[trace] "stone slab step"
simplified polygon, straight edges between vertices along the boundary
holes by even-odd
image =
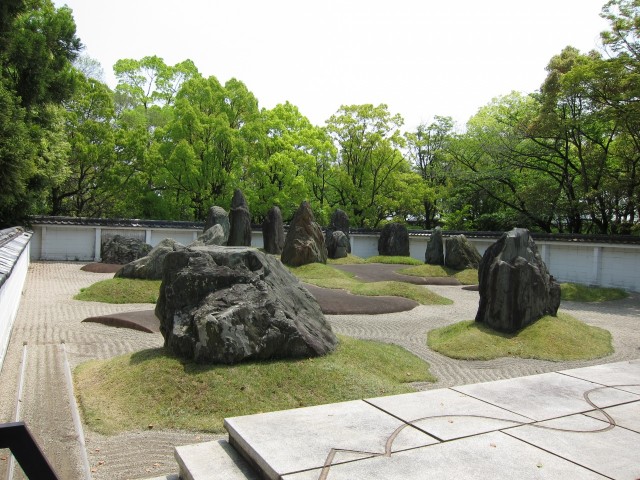
[[[247,463],[226,440],[220,440],[191,445],[175,447],[175,456],[180,468],[180,480],[260,480]]]

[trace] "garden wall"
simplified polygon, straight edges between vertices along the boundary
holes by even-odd
[[[186,222],[163,222],[136,220],[73,219],[56,217],[39,217],[34,220],[31,253],[32,260],[100,261],[100,243],[109,236],[117,234],[141,239],[154,246],[165,238],[171,238],[183,244],[191,243],[202,232],[203,224]],[[633,291],[640,291],[640,241],[632,239],[625,243],[614,237],[608,242],[575,237],[560,239],[550,235],[546,238],[535,240],[544,261],[558,281],[610,287],[618,287]],[[377,255],[378,232],[365,233],[356,231],[350,233],[353,254],[364,258]],[[423,261],[430,232],[410,232],[410,256]],[[467,237],[476,247],[481,254],[499,237],[500,233],[486,234],[467,233]],[[253,229],[252,246],[259,248],[263,246],[262,231]],[[445,248],[447,235],[453,232],[444,232]]]
[[[30,259],[30,244],[31,234],[18,229],[9,229],[0,231],[0,370],[3,364],[22,294]]]

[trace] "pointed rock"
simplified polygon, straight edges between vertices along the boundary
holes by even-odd
[[[236,189],[233,196],[230,212],[230,229],[229,238],[227,244],[230,246],[251,246],[251,217],[248,205],[244,196],[240,189]]]
[[[323,233],[319,225],[315,222],[315,218],[308,202],[304,200],[294,215],[289,227],[281,257],[282,262],[290,266],[299,266],[311,263],[326,263],[327,259],[327,251]]]
[[[284,246],[285,238],[282,216],[280,208],[274,205],[268,212],[262,225],[263,239],[264,251],[271,254],[281,254]]]
[[[383,227],[378,242],[378,251],[380,255],[389,256],[410,256],[410,251],[409,238],[408,231],[405,225],[398,223],[389,223]]]
[[[515,332],[546,315],[556,315],[560,304],[560,286],[550,274],[539,254],[535,243],[527,230],[517,228],[503,234],[501,238],[486,250],[479,267],[479,282],[480,302],[475,320],[497,330],[505,332]]]

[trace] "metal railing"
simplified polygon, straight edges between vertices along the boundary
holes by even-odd
[[[6,448],[10,449],[15,459],[21,467],[24,473],[29,479],[46,480],[59,480],[52,467],[49,463],[24,422],[14,422],[10,423],[0,424],[0,448]]]

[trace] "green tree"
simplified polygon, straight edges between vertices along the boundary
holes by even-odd
[[[64,139],[63,114],[60,104],[74,92],[76,75],[72,65],[81,47],[80,41],[75,35],[75,25],[70,10],[65,7],[56,9],[49,0],[9,0],[0,6],[0,108],[0,182],[2,189],[0,208],[0,223],[2,227],[25,222],[29,214],[41,211],[45,208],[48,190],[62,181],[67,170],[64,163],[68,146]]]
[[[298,108],[288,102],[276,106],[270,110],[263,110],[253,132],[255,136],[250,143],[251,147],[242,183],[255,222],[260,222],[272,204],[279,206],[285,219],[291,218],[303,200],[308,200],[316,192],[322,192],[322,178],[316,178],[318,164],[331,155],[333,150],[330,140],[323,129],[313,126],[308,119],[299,112]],[[321,193],[318,198],[321,211],[324,199]]]
[[[400,131],[403,121],[401,115],[391,115],[386,105],[375,106],[368,104],[362,105],[344,106],[327,121],[327,128],[339,152],[328,183],[332,189],[333,205],[343,208],[350,216],[354,224],[360,226],[376,227],[383,219],[394,214],[393,199],[402,194],[396,189],[403,186],[395,181],[396,175],[409,172],[411,167],[400,150],[405,146],[405,141]]]
[[[113,125],[114,114],[113,95],[106,85],[94,79],[83,77],[78,81],[78,89],[71,99],[65,103],[66,111],[65,131],[70,146],[67,165],[69,173],[65,181],[51,189],[51,215],[63,215],[96,217],[113,214],[113,205],[126,186],[125,177],[120,175],[120,171],[115,162],[115,135]]]
[[[114,66],[114,72],[118,81],[114,94],[114,100],[116,115],[116,146],[117,164],[123,169],[121,174],[127,181],[126,197],[116,206],[116,214],[146,218],[190,218],[187,207],[179,204],[174,196],[170,195],[165,180],[161,175],[162,165],[159,149],[163,142],[162,135],[173,116],[176,95],[186,81],[192,78],[199,78],[199,74],[193,62],[186,60],[173,66],[166,65],[163,59],[156,56],[148,56],[139,60],[131,59],[120,59]]]
[[[609,21],[610,25],[610,30],[603,32],[601,35],[604,45],[610,47],[615,53],[623,55],[633,60],[637,63],[640,62],[640,2],[637,0],[610,0],[603,7],[601,16]]]
[[[159,150],[162,180],[166,190],[174,196],[175,203],[181,206],[181,216],[188,218],[204,219],[210,206],[217,205],[228,207],[234,189],[238,186],[247,162],[248,139],[252,138],[259,113],[256,99],[241,81],[231,79],[223,87],[215,77],[203,78],[197,77],[186,81],[177,95],[172,119],[162,133],[162,144]]]
[[[451,140],[454,125],[451,117],[436,116],[431,124],[420,124],[415,132],[406,134],[408,155],[415,169],[420,175],[425,183],[422,201],[424,226],[425,230],[435,228],[439,214],[438,200],[442,198],[443,188],[446,184],[446,176],[448,168],[448,155],[447,151]]]

